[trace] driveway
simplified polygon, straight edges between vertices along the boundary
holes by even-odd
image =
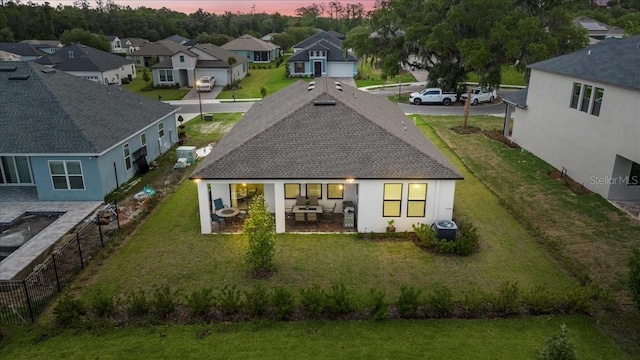
[[[217,85],[213,87],[212,91],[208,92],[202,92],[198,93],[195,88],[193,88],[184,96],[182,100],[210,100],[216,99],[216,98],[220,93],[223,89],[223,86],[219,85]],[[200,99],[199,98],[198,94],[200,94]]]

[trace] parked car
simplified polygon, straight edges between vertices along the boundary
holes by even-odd
[[[448,93],[442,92],[441,88],[428,88],[419,92],[415,92],[410,94],[410,101],[412,104],[419,105],[423,103],[435,103],[447,105],[447,106],[456,101],[457,97],[456,93]]]
[[[198,81],[197,81],[196,85],[197,91],[205,91],[210,92],[215,84],[215,77],[203,76],[202,75]]]
[[[475,88],[471,90],[471,104],[476,105],[480,102],[488,102],[492,103],[497,97],[497,94],[495,90],[485,89],[479,88]],[[468,93],[462,93],[460,99],[460,101],[464,103],[467,98]]]

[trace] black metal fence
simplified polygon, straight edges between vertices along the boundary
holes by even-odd
[[[34,322],[37,316],[43,312],[49,304],[62,289],[108,241],[105,229],[100,223],[101,213],[90,222],[79,226],[74,232],[65,236],[46,259],[35,267],[31,273],[22,280],[0,281],[0,324],[21,324]],[[101,212],[110,214],[119,229],[119,222],[117,218],[117,207],[113,204]]]

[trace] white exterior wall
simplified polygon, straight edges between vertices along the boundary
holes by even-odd
[[[352,77],[355,75],[354,70],[354,62],[327,62],[327,71],[326,75],[329,77]]]
[[[335,180],[301,179],[291,180],[263,180],[257,181],[238,179],[234,184],[251,183],[260,183],[264,185],[264,194],[269,210],[276,215],[276,233],[285,233],[285,212],[295,204],[295,199],[284,199],[284,183],[300,183],[302,195],[306,195],[304,183],[321,183],[323,187],[323,198],[319,200],[319,204],[326,208],[332,208],[336,205],[335,213],[341,213],[343,201],[353,201],[356,205],[356,224],[358,232],[385,232],[388,220],[394,219],[397,231],[413,231],[412,225],[419,223],[431,224],[436,221],[452,219],[455,188],[455,180],[358,180],[352,183]],[[221,198],[225,205],[231,204],[229,180],[204,180],[198,182],[198,194],[202,234],[212,233],[210,199]],[[401,217],[383,217],[382,213],[384,186],[385,183],[403,183],[403,192],[401,206]],[[425,217],[406,217],[408,191],[410,183],[427,183],[427,195],[425,213]],[[343,199],[327,199],[326,185],[329,183],[344,185]]]
[[[617,155],[640,164],[640,91],[623,88],[601,83],[557,75],[532,69],[528,93],[526,110],[516,109],[512,139],[521,146],[552,165],[558,169],[566,168],[569,176],[589,189],[606,198],[615,199],[640,199],[640,187],[623,185],[610,186],[611,180],[616,181],[621,172],[620,168],[614,170]],[[605,90],[599,116],[590,115],[592,103],[587,113],[580,111],[580,101],[577,109],[572,109],[570,105],[574,82],[594,86]]]
[[[128,65],[124,65],[121,67],[103,72],[95,71],[67,71],[66,73],[76,76],[83,77],[97,77],[100,83],[105,83],[105,78],[107,78],[109,83],[115,83],[119,85],[122,83],[121,80],[123,78],[127,78],[129,74],[134,78],[136,77],[135,66],[132,64]]]

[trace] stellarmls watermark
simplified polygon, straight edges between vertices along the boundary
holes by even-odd
[[[640,186],[640,176],[635,175],[631,176],[619,176],[615,177],[609,176],[600,177],[596,176],[589,176],[589,183],[592,185],[621,185],[636,186]]]

